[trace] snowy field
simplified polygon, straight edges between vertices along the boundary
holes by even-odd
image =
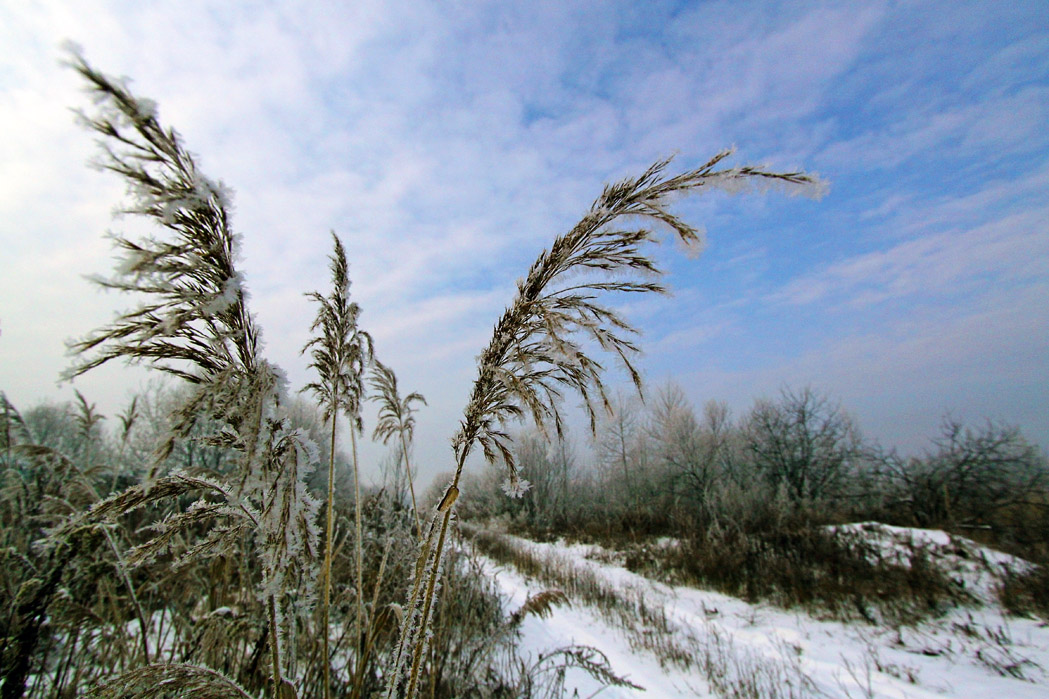
[[[522,651],[535,661],[566,645],[592,646],[605,654],[616,674],[643,688],[603,687],[581,670],[569,669],[566,676],[567,696],[654,697],[760,696],[765,697],[948,697],[1049,698],[1049,626],[1043,622],[1004,615],[993,593],[1002,566],[1025,566],[1023,562],[938,531],[898,528],[875,524],[857,524],[847,528],[863,531],[889,551],[909,540],[923,545],[978,602],[919,625],[890,627],[822,620],[805,613],[752,604],[722,594],[655,582],[616,565],[616,554],[592,545],[541,544],[507,536],[511,543],[564,573],[586,577],[591,587],[620,597],[634,613],[608,611],[616,605],[594,605],[571,595],[547,617],[527,616],[522,625]],[[495,579],[509,613],[520,608],[530,596],[552,587],[481,556],[486,571]]]

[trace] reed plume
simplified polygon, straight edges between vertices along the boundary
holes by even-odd
[[[33,438],[21,414],[9,401],[5,393],[0,392],[0,417],[3,423],[0,432],[0,449],[4,450],[7,462],[10,462],[10,450],[17,442],[32,442]]]
[[[134,670],[104,684],[91,691],[87,696],[102,699],[119,699],[131,696],[145,699],[170,696],[173,687],[177,687],[180,694],[191,695],[200,699],[230,699],[234,697],[254,699],[244,688],[215,670],[209,668],[187,664],[165,664],[150,665]]]
[[[230,193],[223,183],[206,178],[174,130],[160,125],[155,102],[134,96],[125,83],[98,72],[75,50],[67,63],[85,79],[98,109],[94,116],[78,110],[78,120],[101,136],[98,166],[121,176],[127,184],[130,201],[120,212],[147,217],[171,234],[166,238],[145,237],[136,241],[118,233],[111,237],[122,255],[113,278],[94,278],[104,288],[146,295],[150,301],[119,316],[113,323],[72,344],[71,350],[80,356],[96,351],[66,373],[70,379],[116,358],[146,364],[196,384],[207,381],[232,365],[251,372],[259,364],[259,330],[247,309],[242,277],[235,267],[241,242],[230,226]]]
[[[404,692],[414,697],[448,528],[465,462],[475,446],[480,446],[488,462],[501,458],[509,471],[504,490],[511,496],[521,496],[529,485],[519,478],[504,423],[529,415],[540,429],[551,424],[560,436],[564,425],[560,407],[566,389],[580,394],[593,431],[599,410],[611,410],[602,377],[604,366],[590,355],[589,342],[619,362],[640,392],[642,379],[633,362],[639,350],[635,340],[638,331],[615,309],[600,301],[605,294],[666,293],[657,279],[663,273],[642,248],[657,237],[650,228],[620,228],[613,225],[625,217],[651,222],[669,229],[685,246],[696,248],[702,243],[699,232],[667,209],[672,196],[714,187],[736,192],[758,184],[777,185],[821,195],[820,180],[802,172],[779,173],[752,166],[717,169],[732,151],[724,150],[697,169],[669,177],[664,174],[671,160],[658,161],[640,175],[607,186],[580,222],[540,254],[524,279],[518,282],[516,297],[496,324],[491,341],[478,358],[478,375],[453,445],[457,468],[435,513],[417,565],[417,574],[426,568],[426,583],[414,583],[387,692],[392,698],[399,691],[409,651],[413,657]]]
[[[322,591],[321,622],[324,662],[323,667],[325,699],[330,696],[329,618],[334,511],[334,465],[337,416],[341,413],[349,419],[352,444],[352,462],[355,492],[355,529],[357,629],[356,661],[360,663],[363,609],[362,543],[361,509],[356,436],[363,426],[359,412],[365,389],[363,374],[373,358],[373,343],[369,334],[358,328],[359,305],[349,300],[348,267],[344,248],[338,236],[332,233],[334,248],[330,261],[332,288],[330,295],[326,297],[317,292],[306,294],[320,306],[310,332],[320,330],[320,334],[311,339],[302,351],[310,350],[311,367],[316,370],[319,380],[306,385],[303,390],[313,391],[322,407],[324,420],[331,420],[324,558],[322,569]]]
[[[421,540],[422,534],[422,527],[415,493],[410,451],[415,425],[413,403],[419,402],[426,406],[426,399],[419,393],[413,392],[402,399],[399,393],[396,376],[393,370],[376,360],[370,383],[377,393],[371,398],[379,403],[379,412],[372,439],[381,439],[385,446],[395,434],[398,436],[407,474],[417,534]]]
[[[195,389],[174,417],[173,427],[160,446],[146,484],[112,496],[53,532],[53,539],[177,492],[194,490],[208,496],[155,525],[153,538],[129,552],[129,563],[148,561],[204,522],[210,526],[203,538],[182,554],[181,560],[234,554],[246,537],[251,540],[262,571],[260,595],[267,609],[273,695],[288,694],[290,683],[285,677],[294,650],[285,648],[294,637],[295,614],[304,613],[311,604],[318,532],[315,520],[319,504],[306,490],[305,482],[317,461],[317,450],[301,431],[291,428],[281,405],[287,395],[283,373],[260,355],[260,333],[247,307],[248,295],[236,266],[240,238],[231,230],[229,190],[204,175],[173,129],[161,125],[154,102],[134,96],[125,83],[95,71],[75,49],[68,62],[86,81],[97,108],[94,115],[79,112],[80,121],[101,136],[99,166],[124,178],[131,200],[122,212],[147,217],[166,235],[142,237],[112,236],[121,255],[113,278],[95,280],[103,287],[136,294],[145,301],[103,328],[70,346],[82,359],[66,373],[70,379],[116,358],[150,366],[188,381]],[[239,452],[238,472],[227,483],[188,479],[180,474],[157,480],[157,469],[178,438],[186,436],[202,414],[219,420],[221,429],[204,440]]]

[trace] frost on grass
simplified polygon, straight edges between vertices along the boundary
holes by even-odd
[[[112,236],[119,253],[114,277],[97,280],[103,287],[135,295],[140,305],[70,347],[82,359],[67,373],[70,379],[116,358],[160,369],[195,385],[188,399],[172,416],[172,429],[161,440],[146,482],[107,500],[69,526],[90,526],[101,518],[118,516],[166,497],[202,490],[205,495],[186,508],[178,509],[151,528],[152,538],[130,551],[133,562],[148,562],[180,545],[174,566],[236,550],[239,543],[250,540],[262,570],[259,593],[268,609],[271,657],[270,672],[274,685],[280,685],[294,655],[294,630],[311,606],[315,589],[319,502],[307,491],[306,480],[317,464],[317,449],[300,430],[292,429],[286,415],[287,377],[261,355],[260,332],[250,311],[243,276],[236,268],[240,255],[240,238],[231,228],[231,194],[222,183],[205,176],[174,130],[160,124],[155,102],[134,96],[126,82],[94,70],[74,47],[68,64],[85,79],[94,103],[94,114],[79,113],[78,120],[100,136],[99,165],[125,179],[129,201],[121,211],[150,219],[161,232],[149,237]],[[220,427],[203,441],[238,453],[238,467],[221,482],[158,476],[159,466],[172,450],[177,439],[188,436],[204,416]],[[192,546],[180,535],[203,530]]]
[[[510,498],[522,498],[527,491],[532,487],[529,481],[519,478],[515,472],[512,476],[504,481],[501,487],[502,491]]]

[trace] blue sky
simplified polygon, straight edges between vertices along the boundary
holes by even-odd
[[[697,260],[660,248],[673,297],[629,301],[625,308],[644,333],[644,371],[650,384],[676,380],[694,401],[726,400],[738,416],[757,398],[806,383],[844,403],[870,438],[911,451],[923,448],[946,412],[974,422],[987,417],[1019,425],[1031,440],[1049,445],[1049,43],[1049,5],[1043,2],[612,2],[598,3],[354,2],[93,2],[6,3],[0,12],[0,251],[0,386],[18,406],[71,397],[72,388],[54,384],[66,364],[63,341],[103,324],[132,301],[95,291],[82,277],[111,268],[105,229],[140,230],[142,224],[109,216],[123,195],[120,182],[86,168],[93,139],[75,126],[67,108],[86,104],[74,75],[58,66],[62,39],[76,40],[97,68],[133,77],[135,90],[158,101],[162,119],[177,127],[208,173],[236,191],[235,226],[245,239],[243,267],[271,357],[301,386],[308,378],[300,350],[313,313],[302,293],[327,287],[328,230],[336,230],[345,242],[363,322],[406,389],[423,391],[431,405],[419,418],[419,448],[429,474],[448,467],[448,445],[474,376],[474,361],[518,279],[545,244],[576,221],[607,181],[638,172],[658,158],[676,153],[675,168],[695,167],[724,146],[736,146],[734,162],[807,169],[830,181],[830,193],[819,202],[777,194],[710,195],[679,201],[677,212],[707,230],[708,250]],[[78,380],[77,386],[112,415],[149,374],[114,365]]]

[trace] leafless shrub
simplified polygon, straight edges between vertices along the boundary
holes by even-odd
[[[1044,564],[1031,566],[1029,570],[1022,571],[1011,568],[1004,571],[999,591],[999,598],[1004,606],[1010,613],[1018,615],[1035,615],[1049,621],[1049,567]]]
[[[795,501],[831,498],[839,495],[845,478],[862,452],[862,442],[856,423],[841,408],[808,387],[796,393],[785,388],[778,403],[759,401],[745,419],[743,429],[745,444],[757,471],[774,485],[785,484],[789,494]]]
[[[892,489],[894,510],[902,511],[913,523],[921,526],[997,527],[1020,535],[1019,529],[1030,527],[1030,513],[1040,513],[1043,520],[1049,508],[1049,466],[1044,453],[1026,440],[1016,428],[989,423],[980,428],[967,427],[955,420],[947,419],[942,426],[941,435],[934,443],[934,449],[919,457],[903,460],[894,453],[884,454],[881,462]],[[1014,515],[1020,515],[1021,522],[1014,521]]]

